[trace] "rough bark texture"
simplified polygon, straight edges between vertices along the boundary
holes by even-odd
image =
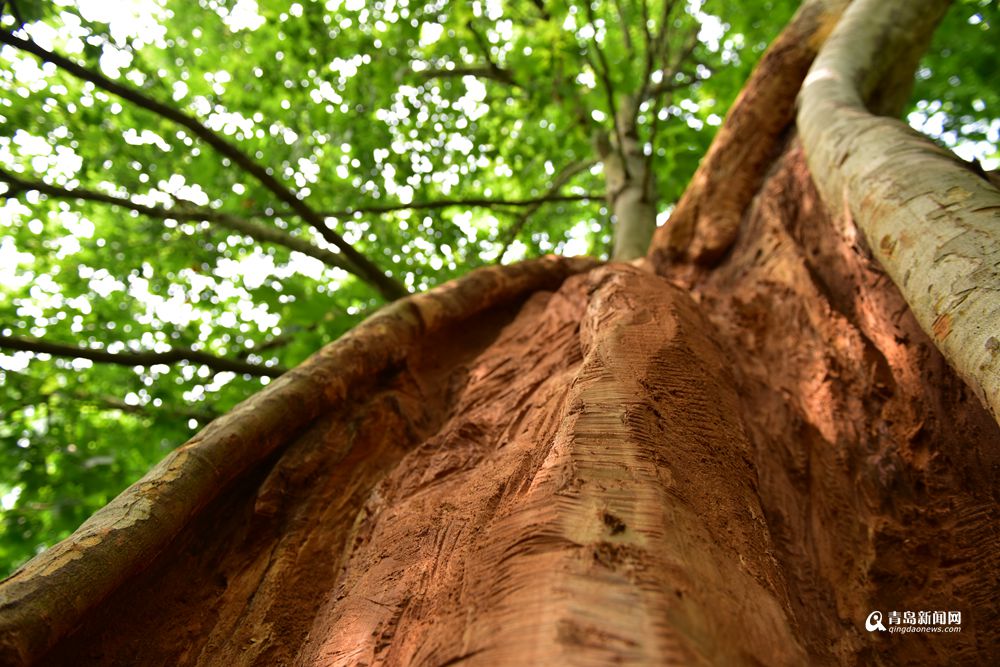
[[[569,279],[557,292],[537,291],[510,322],[516,306],[500,307],[419,336],[400,362],[361,383],[294,437],[291,445],[247,469],[187,525],[143,571],[131,574],[46,656],[43,664],[243,665],[418,664],[828,664],[989,663],[998,657],[996,476],[1000,467],[1000,430],[964,383],[951,371],[868,253],[850,219],[826,215],[798,147],[793,145],[769,177],[728,260],[685,290],[632,267],[616,265]],[[962,634],[889,636],[864,632],[862,621],[871,609],[956,609],[963,612]],[[59,590],[72,599],[79,582]]]
[[[804,77],[823,42],[830,33],[850,0],[808,0],[769,48],[730,110],[724,123],[667,223],[656,230],[650,256],[654,266],[661,270],[680,260],[690,260],[697,264],[712,264],[718,261],[732,245],[746,210],[780,149],[782,138],[793,120],[795,112],[795,98]]]
[[[764,515],[787,583],[799,641],[806,647],[812,664],[993,664],[1000,658],[1000,573],[997,476],[1000,472],[1000,430],[971,389],[956,375],[921,328],[890,279],[881,271],[850,216],[830,217],[816,192],[800,147],[793,141],[757,196],[730,255],[712,272],[692,272],[688,266],[677,265],[666,274],[690,289],[729,355],[740,395],[752,406],[745,412]],[[962,610],[962,633],[888,635],[865,632],[863,621],[871,610]]]
[[[303,661],[308,664],[498,664],[729,663],[801,664],[805,654],[792,632],[783,577],[769,554],[772,546],[758,498],[750,445],[725,359],[690,297],[658,278],[619,264],[569,281],[555,295],[538,294],[472,366],[452,417],[437,434],[408,455],[379,486],[363,512],[341,582],[316,619]]]

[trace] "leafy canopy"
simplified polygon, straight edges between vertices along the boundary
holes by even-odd
[[[5,38],[0,60],[0,287],[0,569],[7,570],[66,534],[204,424],[348,329],[385,300],[330,232],[409,291],[424,290],[476,267],[549,253],[606,255],[611,238],[602,171],[592,142],[599,131],[614,133],[614,110],[624,95],[649,90],[637,122],[656,176],[659,220],[668,216],[750,69],[796,8],[792,0],[747,3],[730,0],[507,1],[329,0],[325,1],[177,0],[14,2],[2,2]],[[977,0],[961,3],[946,22],[919,73],[910,120],[969,158],[998,161],[1000,89],[988,49],[1000,19],[996,4]],[[15,41],[24,39],[92,75],[88,78],[59,62],[45,62]],[[195,125],[184,125],[141,100],[185,113]],[[126,86],[126,97],[107,88],[106,81]],[[236,149],[226,154],[211,136]]]

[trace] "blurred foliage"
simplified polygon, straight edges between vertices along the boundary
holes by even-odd
[[[26,2],[4,3],[3,28],[22,22],[33,41],[196,117],[261,163],[317,210],[356,248],[416,292],[480,266],[550,253],[605,253],[611,236],[603,200],[559,201],[532,207],[505,205],[406,209],[384,214],[344,212],[358,208],[457,199],[519,200],[548,195],[565,168],[593,160],[592,135],[613,117],[597,57],[605,57],[611,85],[618,94],[638,89],[645,73],[641,1],[584,3],[561,0],[480,1],[354,0],[154,0]],[[0,209],[0,334],[116,351],[185,347],[262,364],[292,366],[348,329],[382,303],[376,292],[352,276],[279,245],[263,244],[209,222],[153,219],[119,206],[9,191]],[[129,367],[23,352],[0,352],[0,572],[8,570],[67,533],[211,419],[261,387],[265,381],[190,363]],[[0,51],[0,168],[24,180],[94,190],[150,205],[211,208],[267,225],[325,247],[314,231],[276,202],[273,194],[183,128],[6,45]],[[652,153],[662,214],[677,200],[754,63],[795,10],[795,0],[756,1],[671,2],[667,60],[676,59],[678,89],[643,108],[638,122]],[[952,146],[997,155],[996,3],[965,0],[951,14],[920,71],[911,123],[938,123]],[[568,177],[559,193],[582,195],[604,190],[599,164]],[[648,0],[649,26],[658,29],[663,2]]]
[[[958,0],[953,6],[936,32],[931,47],[925,55],[917,73],[909,120],[914,127],[932,136],[967,160],[980,159],[991,169],[1000,168],[1000,58],[1000,40],[996,36],[1000,26],[1000,4],[995,0]]]

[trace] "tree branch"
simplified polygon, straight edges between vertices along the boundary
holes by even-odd
[[[710,265],[720,260],[735,240],[745,213],[764,178],[767,169],[773,164],[775,152],[795,116],[796,96],[819,47],[849,0],[807,0],[784,30],[770,45],[729,110],[725,119],[667,222],[655,232],[648,257],[658,271],[665,272],[668,265],[681,260]],[[747,127],[754,127],[754,132],[746,132]]]
[[[670,17],[678,0],[665,0],[662,11],[661,18],[661,22],[654,45],[654,62],[660,62],[665,56],[669,44],[670,28],[671,24]]]
[[[430,68],[414,72],[418,76],[425,79],[444,78],[457,78],[467,76],[493,80],[515,88],[522,88],[510,72],[491,63],[486,66],[471,66],[447,68]]]
[[[679,89],[690,85],[694,82],[694,78],[687,78],[680,80],[676,79],[678,73],[674,73],[668,76],[666,74],[663,79],[658,83],[648,88],[642,101],[652,100],[658,98],[667,93],[673,92]]]
[[[328,227],[320,216],[292,191],[273,176],[270,169],[257,163],[248,155],[194,118],[177,109],[159,102],[134,89],[115,82],[58,54],[48,51],[32,41],[19,38],[8,31],[0,29],[0,42],[32,54],[44,61],[50,62],[77,78],[90,82],[102,89],[107,91],[186,128],[252,176],[306,222],[318,231],[325,240],[339,248],[353,267],[355,275],[374,287],[387,299],[396,299],[408,293],[405,287],[396,280],[388,276],[370,260],[355,249],[337,233]]]
[[[619,146],[622,145],[622,138],[615,119],[618,112],[618,108],[615,99],[615,88],[612,82],[610,68],[606,56],[597,39],[597,26],[595,13],[589,1],[585,0],[584,4],[587,14],[589,23],[593,26],[594,32],[592,40],[594,50],[597,56],[599,67],[592,62],[588,52],[587,59],[594,70],[599,74],[605,91],[610,117],[613,123]]]
[[[6,193],[0,194],[0,198],[12,197],[22,192],[32,190],[56,198],[99,202],[122,207],[158,219],[172,219],[180,221],[208,221],[244,234],[262,242],[274,243],[316,258],[333,267],[350,270],[343,257],[279,230],[264,226],[222,211],[193,206],[182,201],[183,207],[169,208],[144,205],[128,199],[82,188],[66,189],[39,181],[22,179],[0,167],[0,180],[11,187]],[[514,208],[535,207],[545,203],[586,201],[603,199],[605,195],[597,193],[567,194],[550,191],[541,196],[519,199],[489,198],[482,197],[445,199],[425,202],[363,206],[347,209],[317,212],[324,217],[347,219],[359,214],[377,214],[408,210],[436,210],[453,207],[510,207]],[[274,215],[255,210],[249,217],[264,218]]]
[[[630,30],[631,24],[624,7],[622,0],[614,0],[613,4],[615,5],[623,35],[623,42],[630,57],[634,57],[635,52]]]
[[[666,67],[661,65],[665,59],[667,50],[670,24],[670,16],[677,0],[665,0],[659,26],[654,38],[646,27],[646,42],[645,68],[639,93],[634,98],[634,107],[630,110],[631,122],[635,123],[642,103],[657,96],[683,86],[681,85],[673,86],[673,80],[680,64],[686,57],[679,58],[679,62],[672,67],[669,74]],[[655,87],[651,87],[651,79],[658,66],[661,67],[663,78]],[[645,18],[648,22],[648,8],[643,0],[644,13]]]
[[[313,320],[308,326],[301,327],[297,327],[293,325],[292,329],[287,330],[282,334],[252,347],[241,349],[236,355],[238,359],[245,360],[251,355],[260,354],[268,350],[284,347],[290,343],[298,336],[304,333],[312,332],[319,328],[323,323],[323,319]]]
[[[407,210],[434,210],[452,207],[480,207],[484,208],[501,207],[531,207],[550,202],[567,202],[586,201],[605,198],[603,194],[588,193],[584,194],[563,194],[549,190],[545,195],[537,197],[520,199],[486,198],[466,198],[446,199],[406,204],[393,204],[364,206],[348,209],[324,211],[320,212],[323,216],[337,218],[349,218],[357,214],[376,214]]]
[[[573,86],[579,71],[575,70],[569,75],[563,75],[562,59],[558,53],[560,45],[553,43],[549,56],[549,63],[553,72],[551,79],[550,95],[552,100],[567,107],[566,110],[574,120],[574,126],[579,125],[588,135],[596,130],[597,123],[591,116],[593,109],[588,106],[582,96],[576,95],[567,101],[560,88],[565,85]],[[553,18],[547,9],[544,0],[532,0],[532,4],[537,12],[541,21],[548,22]],[[532,95],[544,96],[546,91],[541,86],[539,82],[533,80],[528,92]],[[576,56],[590,64],[574,35],[571,39],[576,48]],[[530,31],[534,29],[534,21],[520,20],[525,28]]]
[[[43,380],[23,372],[4,369],[3,374],[17,377],[19,382],[31,385],[31,389],[41,401],[48,402],[52,397],[70,402],[87,403],[106,409],[111,409],[133,414],[143,414],[149,416],[158,413],[179,417],[196,419],[204,423],[210,422],[223,414],[207,407],[202,411],[192,406],[164,404],[156,406],[149,403],[133,405],[116,396],[104,394],[93,394],[80,390],[58,389],[48,392],[41,391]],[[26,405],[34,401],[33,395]]]
[[[472,35],[479,49],[482,53],[490,70],[499,78],[496,80],[503,80],[510,85],[519,88],[524,88],[514,78],[511,72],[499,66],[493,57],[489,42],[475,27],[471,20],[467,22],[466,27]]]
[[[129,366],[147,366],[159,364],[171,364],[182,361],[204,365],[217,372],[226,371],[260,377],[278,377],[287,370],[278,366],[267,367],[247,362],[218,357],[207,353],[186,348],[173,348],[165,353],[147,351],[114,353],[99,349],[93,349],[55,343],[35,338],[24,338],[0,335],[0,349],[7,349],[48,354],[61,357],[87,359],[95,362]]]
[[[674,81],[678,74],[685,74],[681,69],[691,58],[699,43],[698,36],[698,30],[694,29],[689,34],[686,42],[671,64],[665,64],[661,70],[662,78],[660,82],[648,90],[647,100],[667,92],[669,92],[691,84],[696,77],[696,73],[687,73],[688,80],[679,82]]]
[[[646,59],[648,61],[652,54],[653,40],[649,26],[650,22],[650,18],[648,0],[639,0],[642,22],[644,43],[646,50]]]
[[[357,272],[341,255],[319,247],[304,239],[297,238],[283,231],[236,217],[226,212],[192,206],[185,203],[182,207],[172,208],[144,205],[128,199],[82,188],[67,189],[47,184],[41,181],[31,181],[20,178],[0,167],[0,181],[8,184],[10,188],[6,193],[0,194],[0,198],[8,198],[24,191],[36,191],[54,198],[82,200],[108,204],[132,210],[152,218],[164,220],[171,219],[182,221],[207,221],[248,236],[260,242],[279,245],[315,258],[332,267],[355,273]]]
[[[497,263],[500,263],[504,255],[532,216],[546,201],[559,201],[560,197],[556,193],[563,187],[577,174],[593,166],[598,161],[592,159],[573,162],[563,168],[554,178],[551,185],[544,196],[535,199],[534,203],[525,210],[521,214],[508,231],[502,248],[496,259]],[[603,195],[591,197],[593,199],[605,199]]]
[[[24,25],[25,21],[16,3],[14,0],[4,1],[0,1],[0,16],[2,16],[5,9],[9,8],[10,11],[15,20],[15,24],[19,27]]]
[[[870,252],[896,285],[923,330],[996,421],[1000,422],[1000,357],[997,353],[997,324],[1000,320],[1000,245],[996,214],[1000,209],[1000,192],[953,154],[911,128],[895,115],[908,94],[913,72],[950,4],[947,0],[913,3],[902,0],[863,0],[852,2],[820,51],[800,90],[795,123],[814,183],[831,216],[848,216],[869,246]],[[884,53],[894,54],[888,62],[881,60]]]
[[[544,0],[532,0],[532,3],[545,21],[551,19],[551,15],[545,6]]]
[[[146,404],[132,405],[119,398],[109,395],[95,395],[77,391],[68,392],[60,391],[49,393],[47,397],[56,397],[68,401],[83,403],[89,403],[105,409],[114,410],[132,414],[139,414],[150,416],[155,412],[161,412],[172,416],[198,420],[204,424],[209,422],[220,416],[223,413],[205,410],[205,411],[186,408],[184,406],[172,407],[165,406],[159,407]]]

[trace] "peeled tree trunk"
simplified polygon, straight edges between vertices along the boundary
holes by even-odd
[[[996,474],[1000,467],[1000,425],[952,370],[867,249],[852,215],[836,215],[818,192],[792,123],[793,94],[844,3],[811,0],[777,41],[745,88],[704,162],[725,169],[700,169],[684,200],[692,213],[656,235],[648,257],[655,273],[633,266],[551,258],[485,270],[392,304],[201,432],[67,538],[0,583],[0,663],[188,665],[699,664],[995,664],[1000,643]],[[962,613],[961,633],[890,635],[865,630],[872,610],[948,610]],[[725,176],[736,172],[729,156],[753,156],[752,168],[725,198]],[[783,125],[767,115],[782,100]]]
[[[1000,420],[1000,189],[961,165],[954,155],[938,147],[896,119],[874,116],[866,109],[865,100],[876,92],[891,64],[885,56],[929,41],[930,33],[950,3],[944,0],[925,2],[856,0],[823,48],[803,86],[798,124],[812,172],[830,210],[853,216],[872,252],[899,288],[920,323],[953,366],[989,408],[994,417]]]

